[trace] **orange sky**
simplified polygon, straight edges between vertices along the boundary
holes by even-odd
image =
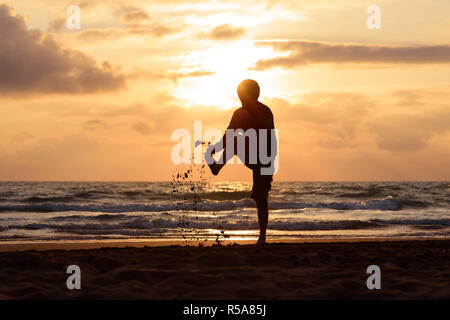
[[[450,165],[450,4],[449,0],[385,0],[381,1],[349,0],[276,0],[224,1],[138,0],[108,1],[0,0],[0,180],[170,180],[174,167],[170,159],[170,152],[175,143],[170,141],[171,132],[180,127],[193,131],[193,120],[202,120],[204,128],[225,129],[234,109],[239,106],[235,88],[244,78],[253,78],[260,83],[262,101],[272,108],[280,135],[280,165],[276,180],[450,180]],[[250,172],[241,166],[227,166],[216,180],[250,180]],[[72,31],[66,27],[67,7],[73,3],[81,7],[81,29]],[[373,3],[381,7],[381,30],[368,30],[366,8]]]

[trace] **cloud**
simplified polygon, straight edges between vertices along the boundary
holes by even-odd
[[[14,143],[23,143],[34,139],[34,137],[31,133],[27,132],[20,132],[11,138],[10,141]]]
[[[81,52],[66,48],[59,44],[51,36],[43,34],[40,30],[27,30],[24,19],[20,16],[15,16],[7,5],[0,5],[0,92],[8,94],[26,94],[35,92],[44,93],[90,93],[104,91],[119,90],[125,86],[125,78],[114,70],[109,63],[105,62],[99,67],[94,59]]]
[[[119,8],[119,18],[122,25],[113,27],[110,26],[101,28],[92,28],[81,31],[77,36],[79,40],[96,41],[118,39],[130,36],[153,36],[158,38],[177,33],[181,30],[181,26],[178,24],[173,22],[169,25],[158,22],[152,22],[151,18],[145,10],[134,6],[129,6]]]
[[[280,135],[287,136],[294,136],[299,137],[303,144],[308,144],[311,148],[336,149],[357,148],[364,144],[364,133],[372,111],[377,106],[371,98],[361,94],[352,93],[320,92],[310,92],[297,97],[285,98],[274,98],[263,100],[273,111],[275,119],[275,125],[280,131]],[[302,132],[308,132],[307,136],[302,138]]]
[[[105,28],[103,29],[92,29],[84,30],[78,33],[77,38],[81,40],[92,41],[107,40],[116,39],[119,37],[125,36],[121,29],[117,28]]]
[[[66,18],[55,18],[57,19],[50,20],[49,23],[48,31],[51,32],[60,32],[64,30],[66,30]]]
[[[171,27],[158,23],[152,23],[147,25],[137,25],[127,26],[124,28],[112,28],[90,29],[79,32],[77,38],[81,40],[92,41],[102,41],[127,37],[130,36],[152,36],[160,38],[168,35],[176,33],[179,31],[179,27]]]
[[[334,125],[344,121],[349,121],[357,123],[363,118],[366,117],[375,106],[374,102],[368,97],[364,95],[355,93],[335,92],[310,92],[291,99],[281,98],[277,98],[267,99],[268,105],[274,107],[275,112],[279,115],[277,118],[284,123],[306,123],[324,125]]]
[[[420,112],[416,112],[409,114],[404,111],[396,111],[374,117],[368,127],[375,137],[375,140],[379,149],[391,151],[416,150],[425,149],[428,145],[429,140],[436,136],[441,136],[450,131],[450,112],[447,107],[439,107],[438,105],[431,108],[423,108]],[[430,100],[428,104],[433,104]]]
[[[124,11],[120,16],[120,20],[121,20],[123,24],[130,25],[140,25],[146,23],[148,23],[151,19],[147,12],[144,10],[140,8],[134,7],[126,7],[128,8],[124,8],[125,13]]]
[[[136,122],[135,121],[132,125],[132,128],[139,133],[143,135],[149,135],[151,131],[151,130],[148,125],[144,122],[140,121]]]
[[[234,27],[229,24],[223,24],[217,26],[205,33],[199,33],[199,38],[217,40],[231,40],[242,37],[246,32],[244,28],[238,27]]]
[[[288,68],[292,68],[314,64],[326,63],[381,64],[420,64],[443,63],[450,63],[450,45],[420,46],[399,46],[356,44],[333,43],[314,41],[260,41],[255,44],[261,46],[268,46],[273,48],[277,52],[287,53],[287,55],[278,56],[269,59],[259,60],[254,67],[255,70],[263,70],[277,67]]]
[[[427,144],[426,141],[426,137],[418,133],[405,132],[404,130],[396,128],[388,127],[380,127],[376,132],[376,140],[378,148],[383,150],[394,151],[419,150],[425,148]]]
[[[106,128],[107,126],[104,122],[98,119],[93,119],[95,120],[90,120],[85,123],[84,125],[84,129],[87,130],[95,130],[101,128]]]
[[[416,98],[427,102],[426,106],[419,108],[407,108],[397,106],[397,91],[380,95],[346,92],[316,92],[263,100],[273,111],[276,127],[280,130],[282,163],[278,179],[448,179],[449,173],[450,112],[447,103],[449,94],[448,87],[403,90],[402,95],[408,98],[408,91]],[[38,127],[32,127],[33,139],[6,143],[0,153],[1,166],[7,174],[4,179],[135,179],[146,172],[142,159],[155,164],[148,174],[149,179],[163,179],[171,173],[170,150],[175,144],[169,137],[176,128],[185,128],[193,132],[193,120],[203,120],[203,130],[211,128],[225,129],[234,110],[225,110],[203,106],[187,108],[178,100],[167,92],[154,92],[152,98],[141,103],[126,103],[114,100],[105,105],[102,99],[80,105],[75,102],[60,107],[67,112],[62,115],[60,109],[53,107],[60,102],[54,101],[47,105],[53,116],[47,115],[45,123],[39,124],[43,128],[57,128],[59,138],[48,140]],[[35,107],[21,113],[21,117],[38,119],[43,114]],[[96,130],[80,130],[84,124],[93,126]],[[10,136],[20,133],[11,129]],[[72,150],[80,150],[75,156]],[[108,124],[103,129],[100,123]],[[22,125],[28,127],[28,121]]]
[[[188,78],[199,77],[210,76],[216,74],[216,72],[207,70],[200,69],[198,70],[189,71],[185,72],[178,72],[169,74],[168,77],[173,80],[176,81],[179,79],[184,78]]]
[[[30,160],[31,159],[35,159],[34,161],[46,164],[51,164],[58,163],[64,166],[64,162],[77,161],[77,157],[81,157],[89,152],[94,151],[98,148],[99,144],[98,142],[85,136],[77,134],[79,135],[75,135],[65,136],[61,138],[45,138],[39,139],[35,145],[20,151],[17,154],[19,158]]]
[[[404,152],[411,152],[430,151],[433,141],[441,141],[450,131],[450,112],[448,108],[449,90],[448,85],[432,89],[400,90],[391,92],[386,95],[376,96],[352,93],[324,92],[312,92],[289,98],[277,98],[267,99],[263,101],[272,108],[275,118],[275,125],[280,128],[280,135],[294,135],[300,139],[304,139],[304,144],[310,144],[310,148],[331,149],[349,149],[362,150],[366,149],[391,152],[397,154]],[[427,101],[418,108],[416,104],[410,104],[410,108],[405,108],[403,101],[399,107],[398,103],[399,93],[402,100],[409,101]],[[302,132],[308,133],[302,138]]]
[[[134,71],[127,74],[127,79],[140,79],[153,80],[151,81],[158,80],[170,80],[176,83],[178,80],[188,78],[193,78],[209,76],[216,74],[216,72],[208,70],[200,69],[185,71],[167,71],[164,73],[155,73],[150,71],[135,69]]]

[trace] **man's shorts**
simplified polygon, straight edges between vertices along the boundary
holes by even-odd
[[[269,191],[270,191],[271,187],[271,183],[273,179],[272,175],[261,175],[259,169],[254,169],[253,172],[253,184],[251,196],[256,202],[259,202],[263,200],[267,200]]]

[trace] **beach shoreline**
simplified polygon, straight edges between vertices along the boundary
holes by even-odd
[[[130,247],[134,248],[155,247],[182,246],[206,247],[215,246],[246,245],[255,245],[258,238],[245,240],[222,240],[218,242],[210,239],[208,241],[200,240],[186,240],[148,239],[103,240],[76,240],[72,241],[68,240],[62,241],[8,241],[0,242],[0,252],[33,251],[73,250],[86,250],[108,248],[119,248]],[[370,237],[365,238],[357,237],[342,237],[338,238],[334,237],[326,238],[304,237],[306,238],[286,239],[268,239],[267,244],[288,244],[342,242],[363,242],[406,241],[431,241],[450,240],[450,237],[442,238],[428,237],[430,238],[420,237]]]
[[[0,285],[0,298],[5,299],[153,299],[161,300],[174,299],[236,299],[241,300],[266,299],[450,299],[450,293],[450,271],[446,266],[450,265],[450,239],[407,240],[389,239],[341,239],[333,241],[309,239],[305,241],[290,243],[270,243],[263,247],[246,244],[224,244],[220,246],[187,246],[171,244],[164,246],[150,246],[144,241],[139,248],[136,243],[114,243],[115,247],[90,248],[88,244],[72,248],[40,247],[34,246],[32,251],[0,252],[0,278],[5,279]],[[78,265],[82,271],[81,290],[68,290],[66,286],[67,275],[66,270],[69,265]],[[378,265],[381,270],[381,290],[369,290],[365,284],[369,275],[366,268],[371,265]]]

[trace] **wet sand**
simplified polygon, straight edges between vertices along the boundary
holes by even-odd
[[[117,244],[108,248],[96,248],[105,245],[100,243],[73,244],[67,247],[44,246],[2,246],[0,256],[0,298],[5,299],[310,299],[450,299],[450,240],[360,241],[327,241],[317,242],[312,240],[299,243],[271,243],[264,247],[245,244],[200,247],[175,245],[159,246],[148,246],[146,242]],[[67,290],[67,266],[76,264],[81,268],[81,290]],[[381,290],[367,290],[366,281],[370,275],[366,273],[367,266],[374,264],[381,268]],[[30,249],[39,249],[31,251],[14,251]]]

